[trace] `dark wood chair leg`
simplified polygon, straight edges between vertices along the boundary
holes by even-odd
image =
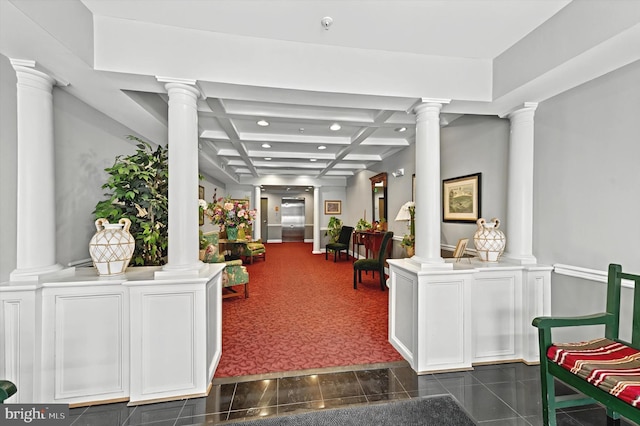
[[[328,260],[328,251],[330,250],[326,249],[325,250],[325,260]]]
[[[353,285],[354,289],[357,289],[357,277],[358,269],[357,271],[354,267]]]
[[[381,289],[383,292],[385,289],[385,277],[384,270],[380,270],[382,271],[379,271],[380,275],[380,279]]]

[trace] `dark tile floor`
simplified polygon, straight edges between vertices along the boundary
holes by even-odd
[[[542,425],[538,367],[515,363],[475,367],[474,371],[423,375],[418,376],[403,362],[363,367],[325,369],[312,372],[277,374],[246,378],[216,379],[209,396],[178,401],[129,407],[124,403],[70,409],[73,426],[147,425],[151,426],[229,424],[242,419],[254,419],[266,416],[282,415],[305,411],[443,394],[452,394],[480,425],[503,426]],[[557,417],[559,426],[606,425],[605,410],[597,406],[587,406],[576,409],[560,410]],[[557,394],[572,393],[570,388],[558,385]],[[623,420],[622,425],[633,424]]]

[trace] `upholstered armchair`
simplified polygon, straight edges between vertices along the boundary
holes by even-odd
[[[263,244],[261,239],[255,241],[247,243],[245,247],[243,255],[250,260],[250,264],[253,264],[254,257],[261,257],[266,261],[266,249],[264,244]]]
[[[222,275],[222,287],[230,289],[230,293],[224,294],[222,298],[232,297],[239,294],[229,287],[244,285],[244,290],[245,298],[249,298],[248,282],[249,284],[249,275],[245,266],[242,265],[242,260],[237,260],[225,261],[224,255],[219,252],[219,240],[218,233],[207,233],[203,236],[209,243],[205,250],[204,263],[220,263],[224,262],[226,265]]]

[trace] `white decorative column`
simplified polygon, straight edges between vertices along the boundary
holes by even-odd
[[[164,82],[169,97],[168,108],[168,170],[169,174],[168,191],[168,242],[168,263],[155,276],[195,274],[204,266],[199,259],[199,245],[198,188],[199,183],[198,168],[198,133],[197,100],[201,93],[194,81],[158,78],[159,82]]]
[[[533,189],[534,167],[534,116],[538,103],[525,103],[522,107],[506,115],[510,120],[511,125],[509,147],[507,210],[506,226],[508,230],[506,234],[507,241],[505,257],[524,264],[536,264],[538,260],[532,255],[533,237]]]
[[[314,198],[313,231],[313,243],[312,254],[320,254],[320,213],[321,209],[320,202],[320,186],[314,186]]]
[[[48,208],[46,214],[42,214],[42,206],[55,207],[55,163],[53,117],[53,97],[52,92],[55,80],[46,74],[35,69],[35,61],[10,59],[17,76],[17,227],[16,268],[10,275],[10,281],[37,280],[39,275],[59,270],[63,267],[56,263],[55,239],[56,231],[55,208]]]
[[[256,216],[253,228],[253,233],[254,233],[253,237],[256,241],[261,238],[261,218],[262,214],[261,209],[261,188],[259,184],[254,187],[254,207],[256,210]]]
[[[424,99],[413,108],[416,114],[416,139],[415,143],[416,173],[416,201],[415,228],[416,233],[415,254],[410,260],[414,263],[419,264],[423,269],[434,267],[453,267],[449,264],[445,264],[441,254],[440,242],[441,228],[441,217],[440,213],[441,197],[440,152],[440,111],[443,104],[447,104],[450,100],[432,100]]]

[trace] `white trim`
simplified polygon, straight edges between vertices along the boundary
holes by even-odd
[[[559,264],[553,264],[554,272],[561,275],[585,279],[596,282],[607,283],[608,272],[606,271],[590,269],[571,265]],[[634,283],[630,280],[622,280],[622,287],[634,288]]]

